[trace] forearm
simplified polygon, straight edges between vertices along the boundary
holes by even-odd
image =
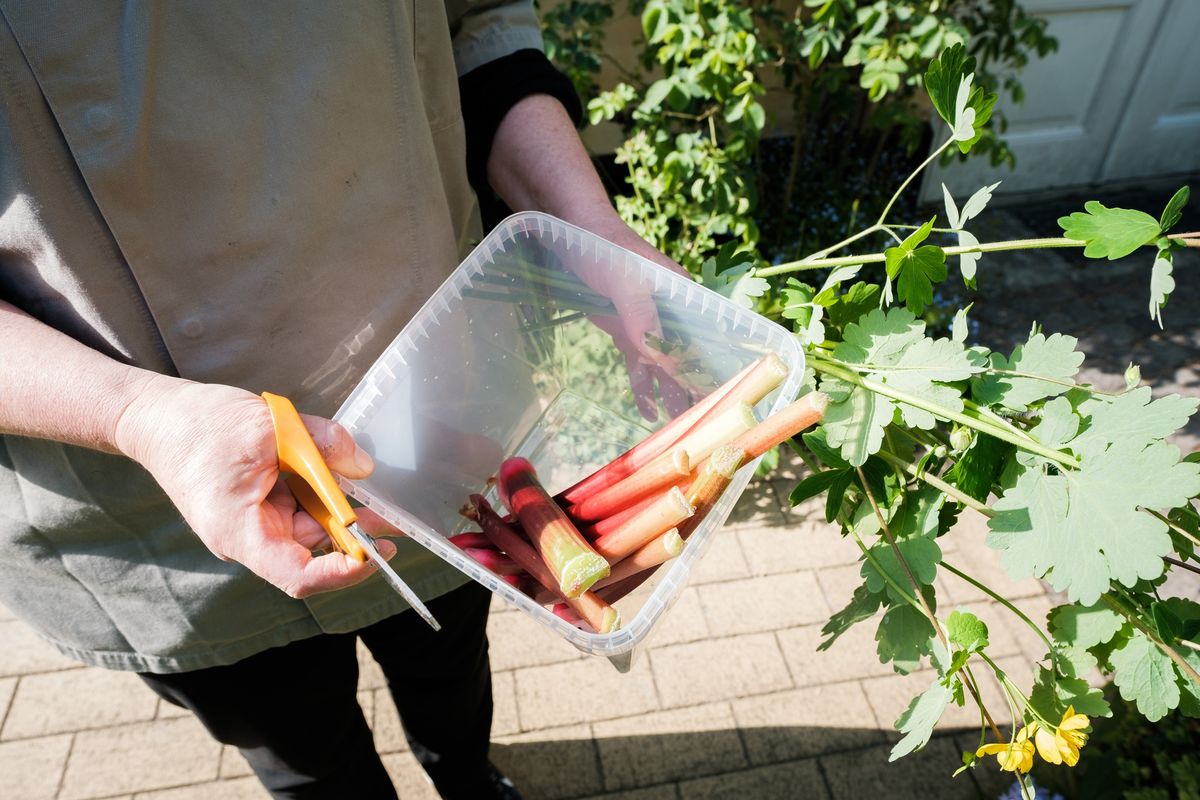
[[[547,95],[535,94],[522,99],[507,112],[496,132],[487,164],[489,182],[507,205],[515,210],[535,210],[549,213],[576,224],[615,214],[599,177],[566,111],[558,100]]]
[[[0,433],[50,439],[110,452],[121,452],[118,430],[123,414],[134,400],[152,391],[158,391],[174,380],[120,363],[80,343],[0,300]]]

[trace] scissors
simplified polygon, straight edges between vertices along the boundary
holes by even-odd
[[[388,584],[436,631],[442,628],[424,603],[390,566],[377,550],[371,537],[365,533],[357,523],[357,515],[340,489],[293,404],[285,397],[266,392],[261,394],[266,402],[274,424],[280,469],[290,473],[284,481],[303,509],[324,528],[336,549],[364,564],[369,559],[375,564]]]

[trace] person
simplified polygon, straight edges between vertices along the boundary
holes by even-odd
[[[549,65],[530,2],[208,2],[131,5],[113,0],[74,4],[0,0],[0,552],[0,600],[59,650],[89,665],[137,672],[164,699],[192,710],[216,739],[238,747],[273,797],[395,797],[355,696],[359,639],[382,666],[413,751],[444,798],[519,796],[487,758],[492,703],[485,631],[489,593],[409,541],[380,538],[379,547],[445,626],[433,634],[366,565],[337,553],[280,482],[270,415],[257,393],[267,389],[292,398],[332,469],[351,480],[369,474],[372,460],[330,416],[384,347],[482,234],[475,191],[494,191],[513,210],[545,210],[669,267],[671,262],[637,237],[617,216],[574,130],[580,107],[568,81]],[[613,297],[618,317],[612,333],[634,351],[657,323],[642,297]],[[633,352],[627,360],[643,388],[660,366]],[[364,511],[363,522],[381,533],[381,521]]]

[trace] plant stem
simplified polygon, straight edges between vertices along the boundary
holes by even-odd
[[[1018,435],[1011,430],[996,423],[939,406],[920,397],[858,375],[838,362],[830,361],[812,352],[811,366],[817,370],[854,384],[862,388],[924,410],[943,419],[954,421],[991,435],[1067,468],[1074,468],[1078,466],[1077,462],[1067,455],[1043,445],[1022,432]]]
[[[1200,568],[1195,567],[1180,560],[1178,560],[1168,556],[1164,556],[1163,560],[1171,565],[1179,567],[1197,574],[1200,574]]]
[[[1200,674],[1171,647],[1163,642],[1132,612],[1121,603],[1109,594],[1101,594],[1101,599],[1115,611],[1124,617],[1149,639],[1174,662],[1181,672],[1198,685],[1200,685]]]
[[[1190,541],[1196,546],[1200,546],[1200,540],[1195,536],[1172,521],[1164,515],[1152,509],[1147,509],[1143,508],[1142,510],[1158,519],[1174,531]]]
[[[881,226],[885,221],[888,214],[900,196],[916,176],[945,151],[954,141],[952,136],[936,150],[908,176],[892,196],[883,210],[876,224]]]
[[[943,252],[947,257],[960,254],[995,252],[1015,250],[1073,247],[1081,247],[1085,245],[1083,241],[1058,237],[1050,237],[985,243],[967,246],[954,246],[942,248]],[[754,274],[759,277],[765,277],[792,272],[819,269],[835,266],[854,265],[886,262],[886,253],[867,254],[829,258],[813,256],[799,261],[791,262],[758,269]],[[882,228],[877,225],[867,231],[873,232]],[[832,252],[836,247],[821,253]]]
[[[940,565],[953,574],[986,594],[994,600],[998,602],[1017,616],[1028,626],[1037,633],[1046,645],[1053,661],[1057,662],[1054,646],[1048,637],[1037,624],[1033,622],[1030,618],[1012,603],[991,589],[947,562],[943,559]]]
[[[920,586],[892,536],[887,522],[883,516],[861,467],[856,467],[857,474],[882,530],[895,557],[903,569],[919,601],[921,609],[934,629],[937,636],[945,648],[948,658],[951,652],[950,643],[922,591]],[[999,731],[985,707],[981,695],[968,674],[963,669],[964,683],[998,735]]]
[[[987,517],[992,517],[995,513],[991,508],[946,482],[937,476],[925,471],[918,470],[915,464],[900,458],[891,453],[881,449],[876,455],[915,478],[924,482],[936,488],[965,506],[970,508]]]

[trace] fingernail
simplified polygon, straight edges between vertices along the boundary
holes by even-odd
[[[365,475],[370,473],[374,470],[375,464],[373,458],[366,451],[359,447],[355,447],[354,460],[355,465],[361,473]]]

